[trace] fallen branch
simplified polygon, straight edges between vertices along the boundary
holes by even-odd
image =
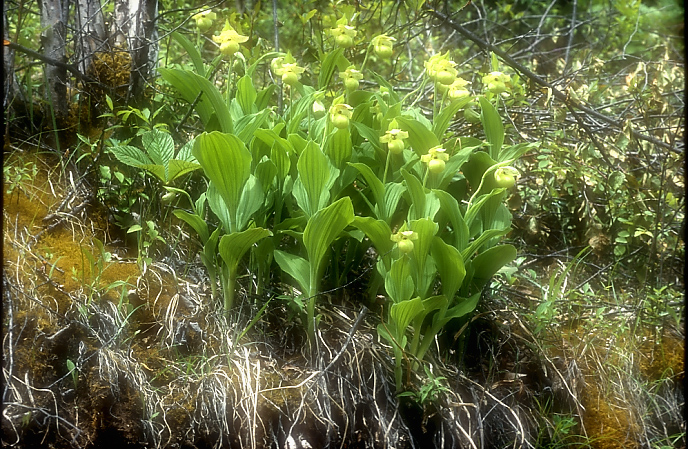
[[[47,64],[53,65],[57,67],[62,68],[70,72],[78,78],[86,82],[102,84],[95,79],[81,72],[77,67],[49,57],[14,42],[5,41],[4,44],[10,48],[23,53],[41,61]]]

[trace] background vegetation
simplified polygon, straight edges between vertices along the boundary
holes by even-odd
[[[168,3],[159,6],[156,33],[146,35],[156,72],[142,70],[133,40],[117,46],[116,32],[105,33],[85,65],[85,26],[76,20],[77,6],[64,12],[65,99],[55,103],[45,10],[25,2],[5,2],[4,266],[3,443],[26,447],[48,443],[59,447],[146,443],[158,446],[311,447],[427,447],[685,447],[684,396],[684,81],[683,5],[673,1],[575,1],[567,2],[305,2]],[[462,221],[479,194],[494,195],[494,216],[481,211],[469,236],[486,240],[456,261],[441,243],[419,255],[423,233],[450,245],[461,241],[446,197],[454,198]],[[459,175],[434,179],[420,160],[436,139],[453,157],[445,162]],[[457,64],[444,65],[466,94],[442,94],[426,62],[440,54]],[[482,278],[480,254],[509,245],[518,250]],[[393,130],[409,133],[402,160],[390,163],[392,147],[378,138]],[[501,162],[519,171],[515,186],[484,184]],[[437,198],[441,227],[428,231],[418,210]],[[421,235],[408,253],[386,236],[408,228]],[[112,30],[118,2],[103,2],[105,29]],[[239,34],[238,49],[221,51],[229,26]],[[346,124],[340,129],[330,105],[347,103]],[[497,126],[488,117],[503,122],[503,153],[494,152]],[[461,148],[477,146],[490,159],[460,157]],[[394,37],[391,55],[375,46],[380,34]],[[491,72],[505,73],[503,93],[489,82]],[[334,31],[342,25],[355,32],[350,45]],[[418,298],[424,305],[407,320],[402,313]],[[396,189],[414,191],[397,202],[386,203]],[[510,231],[498,245],[499,231],[513,221]],[[461,278],[449,294],[447,279]],[[308,172],[331,177],[308,181]]]

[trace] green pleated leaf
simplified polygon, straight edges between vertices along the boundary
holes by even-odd
[[[530,150],[537,148],[541,144],[537,143],[521,143],[515,145],[504,147],[502,148],[500,156],[500,162],[517,159],[518,158]]]
[[[420,314],[426,312],[420,297],[417,297],[412,299],[393,304],[390,309],[390,318],[395,324],[400,332],[404,332],[410,323]],[[415,330],[418,332],[421,330]]]
[[[193,103],[200,92],[204,92],[195,108],[202,122],[207,126],[210,122],[213,115],[216,115],[221,131],[231,133],[233,129],[232,119],[229,110],[222,95],[214,84],[203,77],[192,72],[184,70],[171,68],[160,68],[159,71],[162,77],[174,87],[188,103]]]
[[[472,266],[474,271],[472,280],[476,288],[481,289],[498,270],[515,259],[517,254],[516,248],[511,245],[499,245],[491,248],[477,255],[472,261]]]
[[[344,164],[350,161],[352,156],[352,144],[350,131],[347,129],[336,129],[329,137],[325,146],[327,156],[330,158],[334,166],[341,170],[344,168]]]
[[[166,183],[170,183],[176,179],[185,175],[202,167],[200,164],[194,162],[174,159],[169,161],[168,168],[167,179]]]
[[[196,46],[187,39],[184,35],[177,32],[172,32],[171,37],[181,45],[186,52],[190,58],[194,66],[195,71],[199,74],[204,75],[206,74],[205,64],[201,55]]]
[[[257,94],[252,79],[249,75],[245,75],[237,81],[237,90],[236,97],[245,115],[255,112],[255,105]]]
[[[300,156],[307,146],[312,142],[305,139],[298,134],[294,133],[289,133],[287,136],[287,140],[296,153],[296,154]]]
[[[206,243],[209,237],[209,232],[207,224],[202,218],[195,214],[192,214],[186,211],[182,210],[174,210],[173,212],[176,217],[182,220],[191,226],[199,235],[202,244]]]
[[[375,147],[380,148],[379,138],[379,134],[373,129],[363,123],[356,121],[349,121],[355,128],[361,137],[368,141]]]
[[[255,175],[263,189],[264,194],[266,194],[274,184],[278,171],[277,167],[273,161],[266,157],[264,157],[257,165],[255,169]]]
[[[297,182],[300,186],[294,185],[294,195],[299,205],[308,216],[312,216],[319,210],[326,205],[329,199],[329,189],[332,185],[331,180],[331,168],[326,156],[322,152],[315,142],[310,142],[301,154],[297,163],[297,168],[299,175]]]
[[[289,109],[286,114],[289,118],[287,125],[287,134],[291,134],[298,133],[300,129],[302,120],[306,118],[310,114],[312,114],[312,106],[315,100],[314,97],[315,92],[312,87],[298,84],[306,91],[302,95]]]
[[[460,287],[466,274],[462,256],[458,249],[446,243],[439,237],[434,237],[432,247],[432,254],[439,272],[442,286],[442,294],[451,299]]]
[[[374,79],[380,86],[386,88],[389,95],[389,99],[388,104],[392,105],[393,104],[399,104],[400,100],[393,87],[386,79],[375,72],[371,72]]]
[[[392,233],[388,224],[384,221],[379,219],[377,220],[372,217],[365,217],[355,216],[352,225],[362,231],[370,240],[375,247],[376,251],[386,264],[389,270],[389,261],[390,257],[389,252],[394,248],[394,243],[390,238]]]
[[[379,205],[384,203],[384,199],[385,187],[379,179],[373,172],[367,164],[359,163],[349,163],[349,165],[357,169],[363,177],[368,187],[371,191],[376,204]],[[382,216],[377,218],[383,218]]]
[[[434,279],[435,271],[427,272],[426,267],[431,246],[438,229],[438,225],[429,218],[424,218],[410,222],[410,229],[418,234],[418,238],[414,242],[412,264],[413,269],[412,273],[418,294],[423,295]]]
[[[262,187],[255,176],[251,175],[245,184],[242,192],[237,210],[236,219],[236,229],[240,230],[245,228],[254,213],[259,210],[263,203],[264,199],[264,195]]]
[[[441,310],[445,309],[448,305],[448,301],[447,297],[443,294],[444,295],[438,295],[427,298],[422,301],[423,305],[426,315],[436,310]]]
[[[440,143],[438,139],[433,132],[417,120],[404,117],[397,117],[396,119],[399,124],[401,129],[409,133],[409,137],[407,141],[415,152],[419,157],[425,154],[427,154],[429,149],[439,145]]]
[[[411,204],[409,208],[407,221],[411,221],[423,218],[433,218],[439,209],[440,205],[439,201],[431,191],[425,188],[417,177],[404,169],[400,170],[406,183],[406,187],[411,197]]]
[[[469,230],[473,230],[472,229],[473,222],[484,205],[488,204],[493,204],[489,202],[492,198],[497,197],[501,198],[505,192],[505,188],[495,188],[488,194],[483,195],[479,197],[477,201],[470,205],[464,216],[464,220]]]
[[[458,201],[452,195],[445,191],[441,190],[433,190],[433,192],[440,202],[440,210],[448,217],[452,230],[452,236],[451,241],[454,247],[461,251],[468,245],[469,237],[469,230],[464,220],[459,207]]]
[[[322,62],[320,73],[318,77],[318,88],[322,90],[326,88],[331,82],[335,69],[339,68],[339,71],[344,71],[350,64],[348,60],[343,55],[343,48],[338,48],[325,54],[324,58],[321,58]]]
[[[459,110],[463,109],[474,97],[467,96],[466,97],[454,100],[448,105],[443,108],[440,112],[433,120],[433,132],[437,138],[437,139],[441,141],[451,121]]]
[[[470,156],[468,161],[464,163],[461,169],[471,188],[474,192],[480,185],[486,172],[497,163],[489,154],[483,151],[475,151]],[[481,188],[480,194],[489,193],[493,188],[497,187],[493,179],[486,178]]]
[[[475,239],[464,249],[461,252],[463,260],[466,261],[476,253],[484,245],[489,241],[498,237],[500,237],[508,233],[510,229],[501,230],[493,229],[485,230],[479,237]]]
[[[479,292],[468,298],[461,298],[456,306],[449,308],[446,313],[442,318],[443,323],[442,326],[447,323],[452,319],[462,317],[472,312],[476,309],[478,302],[481,296],[481,292]]]
[[[232,214],[217,187],[214,183],[210,183],[206,192],[207,196],[207,200],[211,210],[219,219],[223,229],[227,233],[236,232],[235,229],[238,229],[236,225],[236,214]]]
[[[270,84],[264,89],[260,90],[257,94],[255,102],[256,110],[262,110],[268,107],[273,94],[277,88],[277,84]]]
[[[487,140],[490,145],[489,155],[496,161],[500,161],[500,153],[504,140],[504,129],[501,118],[498,112],[487,98],[481,96],[479,99],[482,111],[481,116],[481,120]]]
[[[265,109],[260,112],[253,114],[244,115],[236,121],[234,126],[237,137],[247,145],[249,144],[255,135],[256,131],[264,125],[271,112],[271,109]]]
[[[453,181],[457,173],[470,157],[470,155],[474,152],[475,148],[473,147],[469,147],[460,150],[450,157],[446,163],[445,168],[441,173],[438,181],[435,186],[439,189],[446,189],[449,184]]]
[[[378,206],[379,216],[390,224],[397,209],[398,204],[402,196],[407,190],[404,184],[398,183],[390,183],[385,184],[385,189],[383,203],[376,205]]]
[[[387,276],[385,278],[385,290],[394,303],[398,303],[410,299],[413,294],[415,288],[413,280],[411,276],[411,268],[410,263],[405,256],[393,262]]]
[[[273,235],[269,230],[261,228],[250,228],[243,231],[224,235],[219,242],[219,252],[221,256],[231,273],[236,273],[239,263],[247,251],[257,242],[264,238]]]
[[[289,156],[294,150],[290,142],[279,136],[273,129],[258,129],[254,132],[254,136],[262,141],[271,148],[270,154],[270,158],[277,168],[277,175],[282,183],[289,173],[291,166],[291,160]]]
[[[251,154],[241,140],[234,135],[217,132],[201,134],[196,140],[193,150],[194,155],[202,167],[206,175],[222,197],[229,212],[231,228],[227,232],[235,232],[240,229],[236,228],[237,216],[239,204],[244,187],[250,176],[251,160]]]
[[[353,206],[349,197],[344,197],[321,210],[311,217],[308,222],[304,231],[303,239],[308,255],[308,259],[311,265],[311,280],[320,273],[323,260],[332,243],[354,219]]]
[[[306,294],[310,286],[310,265],[308,261],[298,256],[287,253],[280,250],[274,250],[274,257],[280,268],[282,270],[288,274],[297,281],[302,293]]]

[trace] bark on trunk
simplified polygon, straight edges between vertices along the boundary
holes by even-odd
[[[18,83],[15,82],[14,63],[14,51],[7,45],[3,45],[3,71],[2,75],[3,81],[3,109],[6,114],[16,98],[21,96],[21,92],[18,88]],[[7,9],[7,2],[4,2],[3,7],[3,39],[10,42],[10,37],[8,33]]]
[[[157,30],[156,23],[158,12],[158,0],[119,0],[115,6],[115,18],[111,32],[116,47],[125,48],[129,51],[132,58],[132,67],[127,102],[139,103],[144,97],[145,87],[153,75],[158,53]]]
[[[41,25],[43,29],[41,36],[45,56],[61,62],[67,63],[65,48],[69,0],[40,0],[41,12]],[[57,119],[64,119],[68,113],[67,90],[67,72],[65,68],[48,64],[45,68],[46,87],[45,100],[50,104]]]
[[[79,30],[77,40],[78,62],[77,66],[82,73],[86,73],[91,62],[92,56],[95,52],[107,50],[106,45],[106,39],[104,19],[100,0],[77,0],[76,17],[76,29]]]

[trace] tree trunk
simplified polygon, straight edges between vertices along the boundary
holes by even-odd
[[[100,0],[77,0],[76,17],[76,29],[79,30],[77,38],[77,42],[78,62],[77,66],[82,73],[86,73],[91,62],[92,56],[95,52],[107,50],[106,45],[106,39],[104,19]]]
[[[15,98],[20,97],[20,99],[22,94],[18,87],[18,83],[15,82],[14,61],[14,51],[7,45],[3,45],[3,109],[6,114],[14,102]],[[3,5],[3,38],[6,42],[11,40],[8,32],[7,9],[6,11],[7,3],[6,1]]]
[[[145,88],[153,74],[157,60],[158,46],[156,22],[158,14],[158,0],[118,0],[115,6],[113,25],[111,33],[115,47],[126,48],[132,57],[132,67],[127,102],[131,101],[138,105],[144,97]]]
[[[66,63],[67,61],[65,52],[67,21],[69,6],[69,0],[40,0],[41,14],[41,25],[43,30],[41,37],[45,56],[52,59]],[[63,67],[46,64],[45,71],[46,85],[45,100],[52,105],[52,110],[56,118],[60,120],[66,118],[68,112],[67,91],[67,70]]]

